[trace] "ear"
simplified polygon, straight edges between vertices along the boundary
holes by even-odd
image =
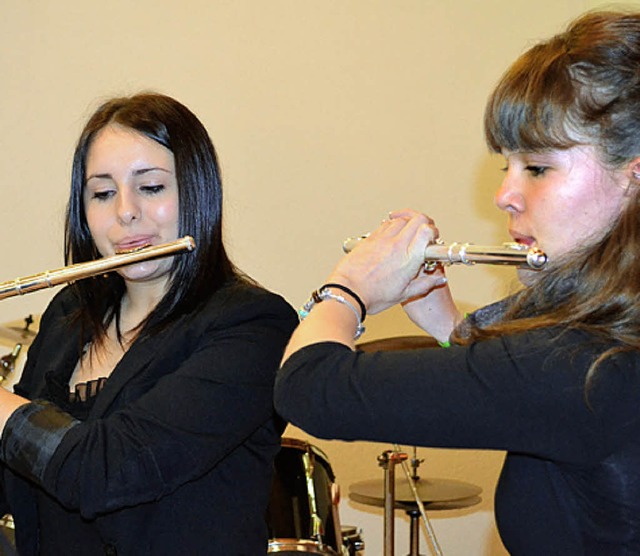
[[[640,157],[637,157],[627,164],[625,173],[630,183],[636,185],[640,185]]]

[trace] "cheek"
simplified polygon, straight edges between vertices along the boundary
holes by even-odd
[[[166,203],[162,203],[156,206],[155,212],[155,216],[158,222],[173,225],[177,227],[179,213],[177,203],[173,202],[168,202]]]
[[[94,206],[85,207],[85,214],[88,227],[92,234],[101,229],[105,224],[105,219],[103,213]]]
[[[577,241],[581,242],[588,238],[596,239],[602,236],[619,216],[624,206],[624,196],[622,190],[609,184],[595,183],[591,187],[582,189],[575,194],[563,200],[563,210],[560,221],[571,224],[566,227],[565,235],[569,234]]]
[[[110,255],[107,238],[107,231],[108,225],[100,213],[100,211],[92,210],[85,210],[87,225],[94,244],[98,252],[102,256]]]
[[[622,190],[611,186],[605,190],[601,187],[596,187],[575,202],[582,203],[581,215],[583,220],[590,220],[593,227],[602,229],[608,228],[611,224],[620,214],[624,205],[624,196]]]

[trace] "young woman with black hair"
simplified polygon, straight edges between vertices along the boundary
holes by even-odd
[[[216,153],[206,130],[192,112],[172,98],[158,94],[141,94],[106,101],[88,121],[75,151],[66,225],[66,261],[71,264],[165,243],[189,234],[196,242],[195,252],[128,265],[114,273],[77,281],[57,294],[44,313],[15,394],[0,390],[1,455],[4,480],[5,510],[13,513],[17,548],[21,555],[90,555],[265,554],[269,535],[264,518],[270,491],[274,456],[279,449],[284,423],[274,414],[272,399],[274,376],[285,344],[298,319],[284,299],[259,287],[230,263],[222,239],[222,191]]]

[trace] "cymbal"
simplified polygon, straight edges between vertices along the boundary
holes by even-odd
[[[30,345],[35,337],[35,332],[28,330],[27,331],[13,328],[13,327],[0,326],[0,343],[7,345],[12,345],[17,344]]]
[[[458,480],[434,478],[435,479],[416,479],[415,486],[421,501],[431,509],[450,509],[466,507],[480,502],[482,489],[478,486]],[[354,483],[349,488],[349,498],[354,501],[373,506],[384,506],[384,480],[373,479]],[[413,506],[417,506],[413,493],[406,479],[397,478],[395,482],[395,508],[408,509]]]
[[[23,345],[30,345],[37,334],[37,330],[31,330],[30,327],[34,321],[33,317],[31,315],[20,321],[14,321],[1,326],[0,327],[0,344],[12,346],[15,344],[19,343]]]
[[[474,496],[470,497],[446,502],[431,502],[423,503],[424,507],[429,511],[436,510],[450,510],[467,508],[480,503],[482,500],[481,496]],[[407,502],[396,502],[394,506],[397,509],[402,509],[408,512],[418,511],[417,503],[415,501],[411,503]],[[380,506],[381,507],[385,506],[383,502]]]
[[[413,336],[402,336],[379,339],[360,343],[356,345],[356,349],[365,352],[386,351],[407,350],[439,347],[437,342],[432,336],[418,335]]]

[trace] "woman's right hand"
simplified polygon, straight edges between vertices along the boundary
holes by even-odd
[[[397,304],[405,304],[405,309],[411,318],[440,341],[446,341],[452,329],[451,317],[445,326],[434,327],[425,325],[429,319],[422,318],[429,314],[428,307],[434,307],[433,302],[428,300],[433,294],[429,293],[436,288],[436,305],[441,302],[442,289],[450,297],[442,269],[435,272],[424,272],[425,248],[438,237],[438,231],[433,221],[425,215],[414,211],[406,210],[391,213],[389,218],[340,261],[325,282],[341,284],[352,290],[364,304],[369,314],[375,314]],[[354,328],[356,316],[339,303],[320,303],[295,330],[284,353],[283,362],[298,350],[315,343],[326,341],[340,342],[354,349]],[[350,296],[348,292],[341,291],[339,295]],[[447,321],[438,314],[436,320]],[[358,304],[353,298],[353,308]]]
[[[337,282],[349,287],[360,296],[370,314],[378,313],[394,305],[424,296],[435,288],[443,285],[446,281],[442,272],[424,273],[424,255],[426,247],[438,238],[438,230],[432,219],[425,215],[409,209],[392,212],[386,220],[351,252],[340,261],[329,278],[327,282]]]

